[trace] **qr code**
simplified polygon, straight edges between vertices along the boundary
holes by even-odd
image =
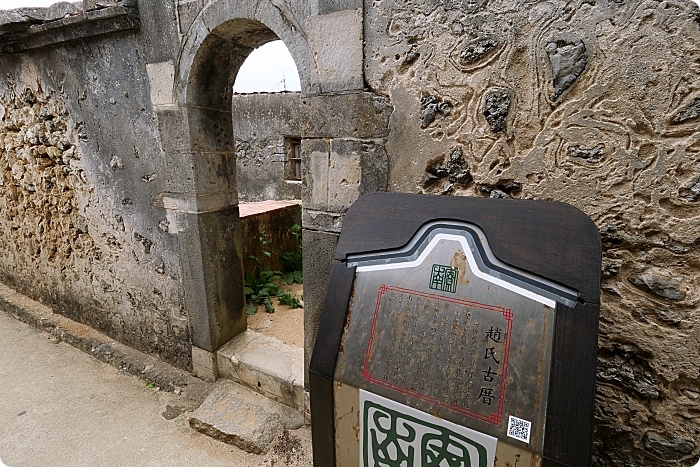
[[[509,415],[509,418],[507,436],[518,440],[529,444],[531,426],[531,422],[518,418]]]

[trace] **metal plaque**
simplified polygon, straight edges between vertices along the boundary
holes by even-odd
[[[380,439],[404,438],[404,455],[408,456],[406,435],[416,443],[411,452],[413,456],[435,456],[450,443],[452,454],[480,460],[462,465],[493,465],[493,460],[469,442],[497,438],[529,452],[542,451],[556,302],[572,307],[577,297],[573,291],[495,260],[482,231],[474,225],[454,222],[436,222],[424,226],[404,249],[348,258],[348,265],[357,268],[334,377],[341,384],[360,389],[362,427],[362,465],[390,465],[370,460],[382,455]],[[406,465],[442,465],[421,462]],[[468,435],[454,427],[471,430]]]

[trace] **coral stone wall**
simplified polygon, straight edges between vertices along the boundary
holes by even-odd
[[[105,172],[123,170],[124,162],[117,156],[110,157],[109,166],[101,169],[94,155],[84,155],[83,145],[89,136],[83,124],[74,120],[62,99],[53,92],[45,92],[39,87],[21,87],[8,79],[5,95],[0,96],[0,279],[27,294],[50,303],[56,311],[106,332],[114,338],[140,349],[155,353],[170,363],[186,368],[191,366],[188,322],[182,306],[182,292],[176,276],[171,278],[173,258],[143,230],[135,230],[133,219],[121,210],[130,208],[128,198],[115,198],[110,186],[104,183]]]
[[[365,76],[372,90],[388,97],[394,107],[387,146],[390,190],[464,196],[481,196],[557,200],[573,204],[589,215],[600,229],[604,247],[595,443],[596,466],[676,466],[696,461],[700,448],[700,291],[700,47],[700,9],[689,0],[571,1],[530,1],[378,0],[365,2]]]
[[[12,265],[19,269],[35,268],[36,262],[59,270],[74,267],[77,261],[94,259],[102,255],[90,235],[84,208],[90,197],[90,189],[81,163],[82,151],[77,143],[78,135],[69,120],[68,114],[56,100],[42,95],[38,97],[28,87],[22,94],[11,101],[0,99],[0,140],[2,144],[0,167],[2,178],[0,185],[0,209],[2,215],[0,223],[2,260],[8,267]]]

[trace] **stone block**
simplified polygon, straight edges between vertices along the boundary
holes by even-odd
[[[210,3],[201,13],[201,17],[204,23],[211,32],[220,26],[233,18],[252,18],[256,17],[257,2],[243,2],[215,1]],[[254,26],[250,20],[241,19],[232,24],[223,31],[217,31],[217,35],[224,37],[228,36],[233,37],[236,33],[251,33],[250,39],[254,39],[251,34],[258,30],[260,33],[274,36],[274,33],[260,23]],[[257,45],[251,40],[253,48]],[[241,38],[246,36],[241,34]],[[231,34],[224,34],[228,32]]]
[[[81,6],[78,2],[59,1],[52,4],[46,8],[24,8],[16,11],[25,12],[30,12],[26,15],[45,22],[55,21],[66,17],[82,13]]]
[[[360,160],[361,158],[359,143],[355,141],[332,140],[331,145],[330,161],[328,171],[328,210],[338,212],[343,212],[360,196],[360,186],[362,175]]]
[[[6,12],[0,10],[0,35],[27,31],[27,33],[8,38],[0,46],[0,55],[11,54],[97,36],[102,36],[109,33],[138,29],[140,25],[139,16],[137,10],[123,4],[116,6],[82,13],[82,5],[78,3],[60,2],[48,8],[23,8]]]
[[[362,0],[318,0],[318,15],[324,15],[345,10],[359,10],[363,9],[363,4]]]
[[[163,188],[166,193],[194,193],[194,174],[192,168],[192,154],[180,153],[166,153],[165,173],[165,177]]]
[[[236,190],[225,191],[199,195],[189,193],[177,195],[166,193],[162,194],[163,207],[169,212],[178,213],[205,213],[226,210],[238,205],[238,199]]]
[[[340,137],[357,138],[383,138],[389,135],[389,119],[392,115],[393,109],[386,98],[369,92],[359,92],[343,94],[310,96],[302,98],[302,111],[301,134],[302,138],[336,138]]]
[[[318,139],[303,139],[301,148],[302,152],[302,177],[304,181],[302,185],[302,200],[304,206],[312,209],[323,210],[328,210],[328,192],[329,188],[328,183],[330,148],[328,141]]]
[[[316,231],[305,228],[303,232],[304,249],[303,254],[304,280],[304,367],[307,372],[314,345],[327,290],[333,259],[339,238],[338,234]],[[308,373],[305,373],[305,387],[308,387]]]
[[[121,3],[120,0],[83,0],[83,10],[88,11],[104,7],[115,6]]]
[[[185,3],[181,2],[177,5],[178,11],[180,34],[185,34],[189,29],[195,20],[200,11],[207,2],[206,0],[197,0],[195,1]]]
[[[237,184],[236,177],[236,162],[235,153],[214,153],[204,152],[192,154],[193,165],[194,187],[197,194],[204,194],[233,191],[236,191]]]
[[[340,233],[342,225],[342,214],[329,212],[310,210],[312,209],[303,209],[302,214],[302,220],[303,224],[306,228],[328,232]]]
[[[158,124],[159,133],[161,140],[161,146],[165,154],[169,156],[178,153],[187,153],[191,152],[191,148],[190,141],[188,137],[188,127],[187,114],[185,108],[172,106],[157,108],[156,113]]]
[[[331,212],[345,212],[354,201],[361,195],[378,191],[386,191],[388,172],[388,165],[387,156],[383,146],[373,143],[354,140],[334,139],[331,143],[331,148],[329,172],[329,202],[328,207]]]
[[[192,345],[192,362],[193,374],[203,380],[209,382],[215,382],[218,377],[218,372],[216,354]]]
[[[150,90],[151,102],[154,107],[174,105],[174,65],[172,61],[166,61],[168,62],[152,63],[146,64],[146,69],[148,76]]]
[[[190,426],[196,430],[223,442],[234,445],[250,453],[261,454],[267,451],[274,438],[284,430],[294,430],[300,428],[304,422],[303,416],[295,410],[270,400],[252,391],[230,381],[220,380],[201,406],[194,412],[189,420]]]
[[[241,138],[254,134],[257,139],[272,139],[281,135],[294,136],[300,136],[301,105],[301,98],[300,93],[289,93],[236,94],[232,98],[232,112],[233,130],[236,137]]]
[[[232,117],[230,109],[226,110],[220,110],[211,108],[191,107],[187,107],[186,110],[188,125],[190,145],[192,152],[232,152],[234,149],[234,139],[232,125]]]
[[[308,21],[308,42],[322,92],[335,92],[362,89],[364,85],[363,72],[363,32],[362,13],[361,9],[346,10],[310,17]]]
[[[246,329],[245,303],[243,290],[242,249],[240,242],[240,221],[237,207],[212,212],[194,213],[178,213],[177,218],[178,239],[183,275],[183,284],[190,325],[191,340],[194,345],[210,352],[215,351],[239,333]]]

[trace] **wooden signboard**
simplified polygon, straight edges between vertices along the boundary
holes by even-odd
[[[346,214],[310,368],[311,409],[315,466],[320,467],[440,466],[487,467],[590,466],[591,458],[597,341],[601,247],[595,224],[580,211],[562,203],[445,197],[383,193],[360,198]]]

